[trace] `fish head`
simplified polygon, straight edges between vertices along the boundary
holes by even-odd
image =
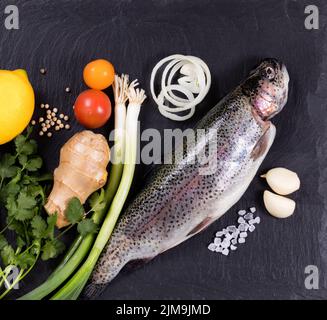
[[[263,120],[268,120],[280,112],[286,104],[288,96],[288,90],[289,76],[285,65],[276,59],[269,58],[262,61],[258,67],[251,72],[249,77],[245,80],[241,86],[244,94],[249,97],[251,104],[256,112],[261,118]]]

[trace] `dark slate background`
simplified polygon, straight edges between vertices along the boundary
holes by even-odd
[[[326,193],[327,189],[326,74],[326,7],[323,1],[270,0],[266,1],[206,0],[42,0],[1,1],[0,7],[0,69],[26,68],[35,89],[38,104],[48,103],[71,115],[74,101],[79,92],[86,88],[82,80],[82,69],[91,59],[106,58],[113,62],[118,72],[128,73],[133,78],[137,77],[148,93],[151,70],[159,59],[174,53],[190,54],[201,57],[210,67],[213,78],[212,87],[207,97],[191,120],[183,123],[178,123],[162,118],[151,98],[145,103],[141,114],[142,130],[154,126],[159,129],[191,126],[229,91],[233,89],[262,58],[275,57],[285,61],[291,77],[289,99],[284,111],[273,120],[277,127],[277,138],[259,173],[272,167],[285,166],[298,172],[302,182],[302,189],[291,197],[297,201],[297,211],[290,219],[278,220],[266,214],[262,202],[262,192],[268,186],[257,177],[241,200],[227,214],[201,234],[158,257],[148,264],[133,271],[123,272],[110,284],[101,299],[276,299],[327,298],[327,230]],[[236,222],[237,210],[256,205],[262,220],[260,226],[237,251],[226,257],[208,252],[207,245],[216,231]],[[59,149],[73,133],[83,129],[73,121],[73,130],[61,133],[50,139],[38,139],[41,152],[46,161],[46,170],[52,170],[57,166]],[[39,263],[33,274],[23,281],[20,295],[45,280],[57,262]],[[5,17],[3,11],[7,4],[16,4],[20,11],[20,30],[7,31],[3,24]],[[304,7],[315,3],[320,10],[320,30],[306,30],[304,26]],[[320,272],[319,290],[307,290],[304,286],[304,270],[307,265],[316,265]],[[142,188],[143,178],[150,166],[139,165],[132,194]],[[101,132],[107,135],[113,124],[112,120]],[[46,77],[39,74],[41,66],[48,70]],[[72,92],[68,95],[64,89],[71,86]]]

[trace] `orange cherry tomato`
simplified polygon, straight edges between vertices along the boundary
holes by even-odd
[[[114,80],[115,72],[113,65],[108,61],[103,59],[99,59],[91,62],[86,65],[83,72],[83,76],[84,80],[88,87],[98,90],[103,90],[107,88],[112,85]]]
[[[83,92],[78,96],[74,106],[74,110],[75,116],[79,123],[87,128],[94,129],[102,127],[108,120],[111,115],[111,103],[109,97],[103,92],[98,90],[90,89]]]

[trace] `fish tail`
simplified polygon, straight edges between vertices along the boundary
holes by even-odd
[[[83,300],[93,300],[100,296],[103,292],[107,286],[107,284],[98,284],[90,282],[91,283],[88,283],[83,292],[80,298]]]
[[[130,259],[129,252],[125,250],[119,246],[113,248],[108,244],[100,257],[89,281],[82,293],[81,299],[89,300],[96,299],[103,292],[106,287],[117,275],[125,265]]]

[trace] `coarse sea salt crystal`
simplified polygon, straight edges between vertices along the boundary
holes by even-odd
[[[215,238],[214,240],[214,244],[217,245],[218,245],[222,242],[221,238]]]
[[[225,234],[221,231],[217,231],[219,232],[216,232],[216,237],[221,237]]]
[[[256,218],[249,221],[250,226],[251,225],[255,224],[259,224],[261,220],[260,217],[256,217]]]
[[[246,229],[247,224],[246,223],[242,223],[238,226],[238,230],[242,232],[244,232]]]
[[[209,250],[211,251],[215,251],[216,249],[216,245],[214,243],[210,243],[208,247]]]
[[[254,224],[255,223],[259,224],[261,221],[260,217],[257,216],[254,220]]]
[[[256,211],[256,207],[251,207],[248,213],[246,210],[242,210],[238,211],[238,226],[230,225],[220,231],[216,232],[216,236],[213,243],[209,244],[208,249],[211,251],[219,252],[226,256],[228,255],[230,251],[233,251],[237,249],[237,244],[245,243],[248,235],[247,231],[252,232],[257,228],[253,224],[259,224],[261,220],[258,216],[254,218],[254,214]]]
[[[241,216],[242,216],[246,214],[246,210],[240,210],[239,212],[238,210],[238,214]]]
[[[250,225],[249,227],[249,231],[252,232],[255,230],[255,226],[254,225]]]
[[[232,238],[232,235],[229,233],[228,232],[225,236],[225,239],[229,239],[228,240]]]
[[[237,230],[236,226],[232,225],[230,226],[229,227],[228,225],[227,230],[231,232],[235,232]]]
[[[239,236],[240,230],[237,229],[234,233],[233,231],[232,238],[237,238],[238,234]]]
[[[230,245],[231,244],[229,240],[226,239],[225,238],[221,244],[222,247],[224,248],[228,248]]]
[[[238,223],[243,224],[241,223],[245,223],[245,221],[243,217],[239,217],[238,219]]]
[[[252,220],[253,218],[253,213],[247,213],[244,217],[245,220]]]

